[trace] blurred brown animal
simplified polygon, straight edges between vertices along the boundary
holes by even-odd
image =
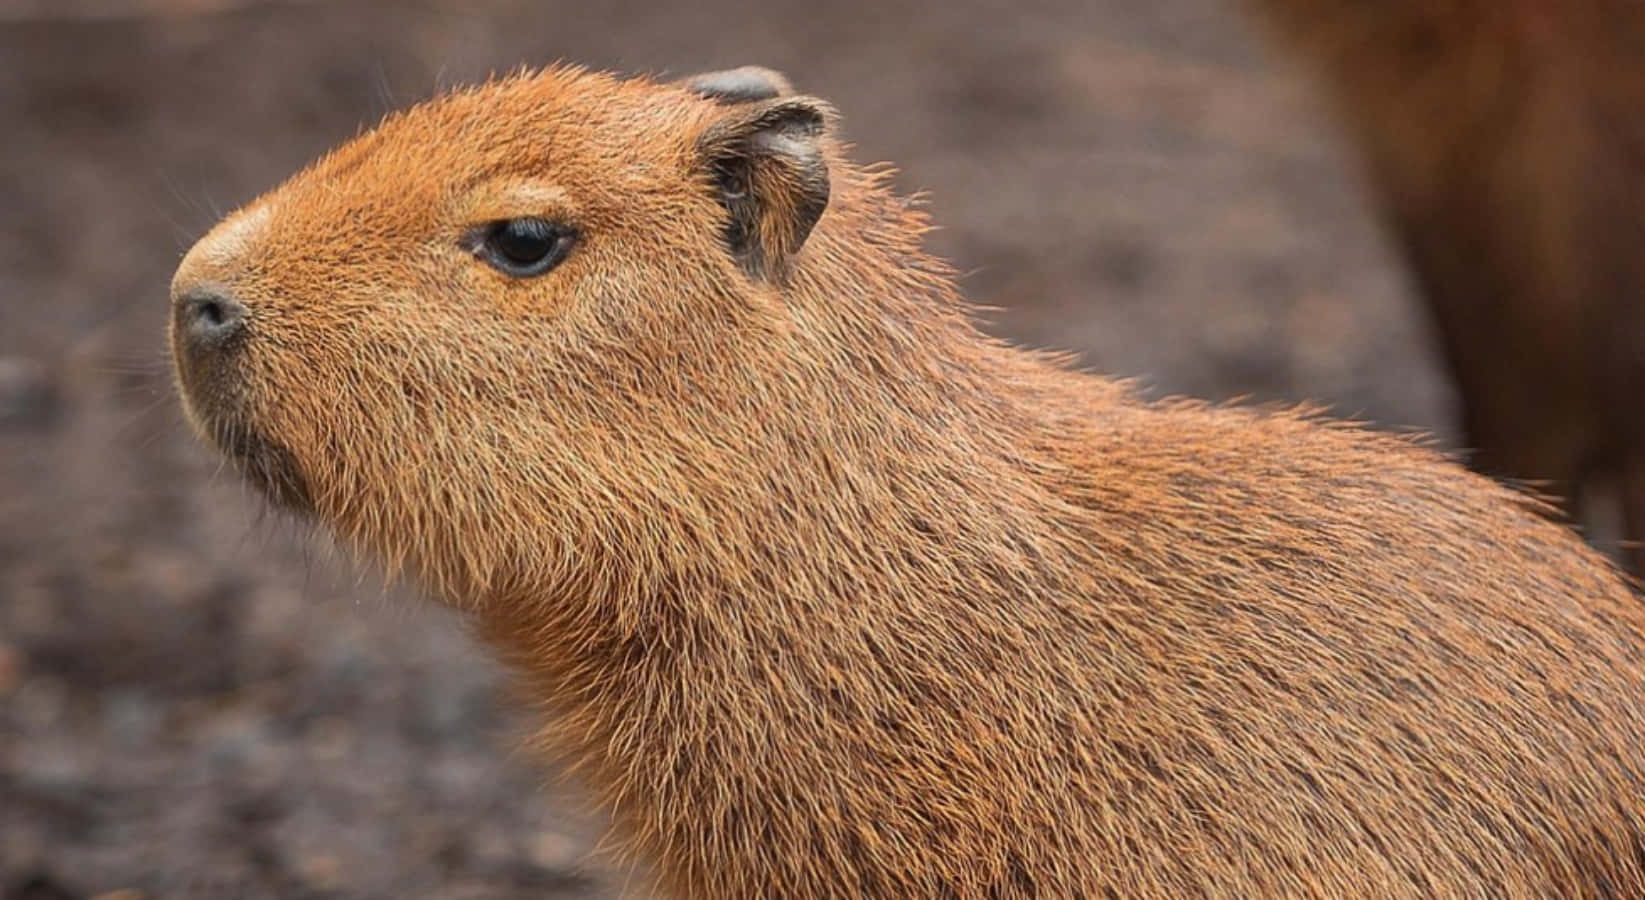
[[[1416,275],[1461,394],[1466,442],[1476,450],[1471,463],[1484,473],[1543,483],[1579,521],[1592,518],[1584,499],[1620,508],[1631,567],[1645,574],[1645,377],[1645,100],[1645,4],[1636,0],[1389,0],[1250,0],[1322,72],[1362,152],[1381,205]]]
[[[832,109],[753,69],[702,77],[682,87],[559,68],[452,93],[392,117],[230,217],[188,253],[174,280],[171,338],[186,404],[199,431],[277,502],[326,523],[347,542],[428,584],[512,664],[542,710],[544,750],[566,759],[612,811],[617,835],[673,894],[697,897],[1639,896],[1645,889],[1645,611],[1609,564],[1529,500],[1408,441],[1304,414],[1138,401],[1124,386],[984,336],[955,292],[950,272],[920,248],[928,221],[887,188],[887,170],[852,165],[832,135]]]

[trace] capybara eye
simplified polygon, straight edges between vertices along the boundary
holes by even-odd
[[[504,273],[516,277],[530,277],[546,273],[564,259],[576,241],[575,229],[539,218],[519,218],[499,221],[488,226],[476,248],[477,255]]]

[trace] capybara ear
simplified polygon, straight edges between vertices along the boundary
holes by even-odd
[[[676,83],[703,97],[727,104],[735,104],[787,97],[793,95],[793,88],[788,79],[779,72],[760,66],[744,66],[737,68],[704,73],[682,79]]]
[[[728,106],[723,116],[704,131],[698,145],[714,191],[729,215],[724,234],[730,250],[750,276],[764,280],[778,280],[793,255],[798,252],[828,204],[831,184],[822,146],[833,112],[825,102],[802,95]]]

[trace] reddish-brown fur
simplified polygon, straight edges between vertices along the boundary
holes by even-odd
[[[1462,398],[1467,442],[1477,449],[1473,465],[1490,474],[1542,481],[1576,508],[1584,496],[1621,503],[1624,538],[1645,542],[1645,114],[1645,4],[1635,0],[1252,0],[1322,70],[1363,150],[1374,187],[1426,297]],[[1633,567],[1645,574],[1645,548],[1631,553]]]
[[[927,221],[824,135],[814,139],[830,174],[828,209],[794,254],[762,268],[734,258],[705,149],[749,120],[748,104],[717,104],[670,86],[557,69],[452,94],[393,117],[239,212],[188,256],[176,277],[179,296],[208,284],[245,302],[250,329],[227,375],[180,367],[191,416],[260,483],[466,612],[541,704],[543,748],[567,759],[614,813],[618,837],[680,897],[1638,896],[1645,888],[1645,613],[1612,568],[1531,502],[1408,441],[1298,414],[1140,402],[1117,384],[983,336],[921,240]],[[459,245],[466,227],[521,214],[572,220],[584,238],[559,269],[511,280]],[[760,175],[753,191],[794,188]]]

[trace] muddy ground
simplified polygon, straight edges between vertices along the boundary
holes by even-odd
[[[757,61],[837,103],[860,158],[898,162],[902,189],[930,191],[937,249],[965,270],[971,297],[1000,307],[993,328],[1016,339],[1078,350],[1091,367],[1140,377],[1160,392],[1321,400],[1346,413],[1452,434],[1450,390],[1436,372],[1429,339],[1319,102],[1296,72],[1269,53],[1225,0],[1048,0],[1038,3],[700,2],[657,8],[638,2],[260,3],[105,0],[67,4],[0,1],[0,899],[84,897],[128,888],[150,897],[443,897],[610,896],[623,890],[625,872],[586,858],[599,818],[575,813],[574,787],[553,785],[513,750],[522,722],[458,621],[338,558],[325,539],[271,517],[185,432],[161,347],[167,279],[183,248],[217,217],[390,108],[488,72],[563,58],[617,70],[677,73]]]

